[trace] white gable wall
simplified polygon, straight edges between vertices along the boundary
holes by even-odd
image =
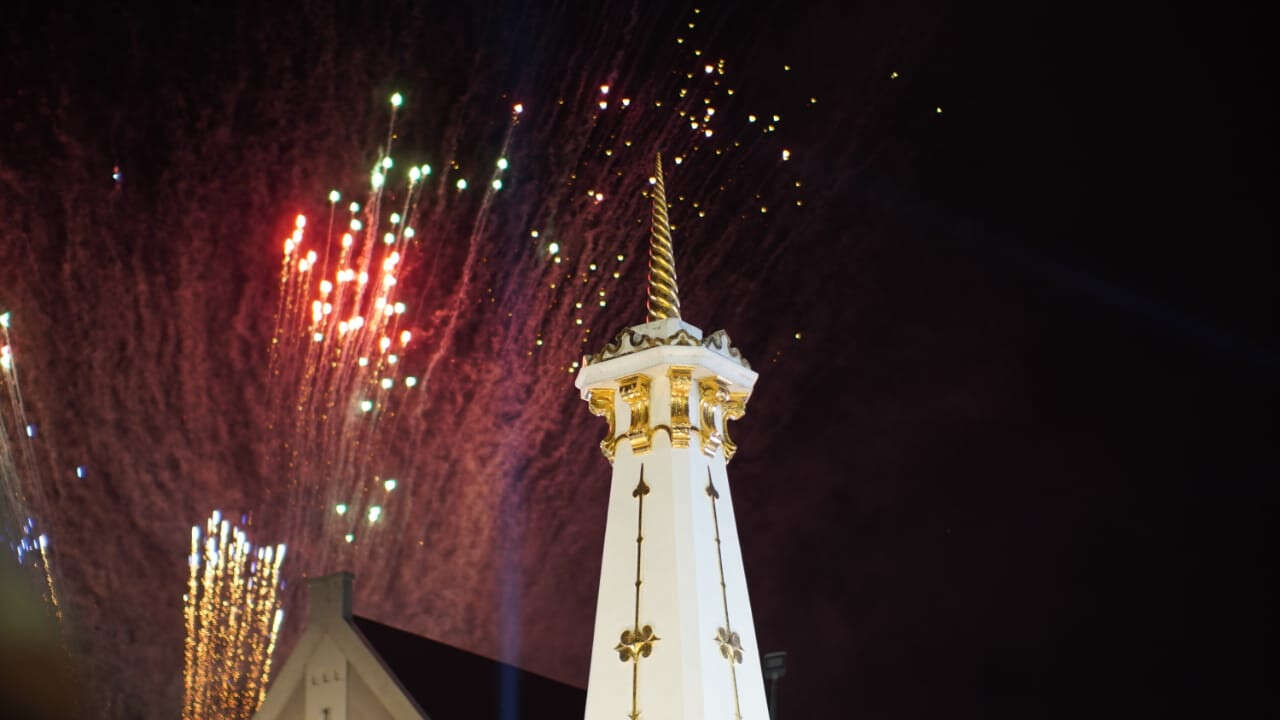
[[[288,700],[284,705],[278,717],[282,718],[298,719],[307,717],[305,708],[306,696],[305,687],[299,683],[289,696]]]
[[[401,686],[351,623],[351,575],[346,572],[309,580],[309,610],[308,627],[268,691],[265,701],[254,716],[254,720],[427,720],[427,716]]]
[[[319,720],[348,720],[348,683],[349,671],[346,656],[327,633],[318,643],[306,661],[305,698],[305,718]]]
[[[350,720],[394,720],[394,716],[389,712],[378,697],[363,680],[359,674],[353,674],[348,685],[348,707]]]

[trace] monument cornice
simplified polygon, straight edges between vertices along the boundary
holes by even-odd
[[[597,353],[584,356],[583,366],[591,365],[625,355],[655,347],[668,346],[704,347],[736,362],[749,371],[751,366],[738,349],[734,347],[726,331],[720,329],[703,338],[682,326],[670,334],[647,332],[647,327],[643,325],[624,329],[620,332]]]

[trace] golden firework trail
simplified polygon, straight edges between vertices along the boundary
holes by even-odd
[[[220,511],[213,511],[202,532],[199,526],[192,527],[187,590],[183,596],[185,629],[183,720],[248,720],[262,703],[269,681],[271,661],[283,616],[279,594],[281,565],[285,556],[285,544],[254,548],[245,532],[222,518]]]

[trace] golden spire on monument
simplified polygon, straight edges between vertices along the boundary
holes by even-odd
[[[681,319],[674,255],[666,204],[661,155],[657,153],[655,164],[655,173],[651,181],[654,187],[653,196],[647,306],[649,322],[670,318]]]
[[[721,329],[704,338],[701,330],[683,320],[680,311],[673,246],[668,216],[661,153],[656,155],[654,174],[649,179],[652,189],[652,207],[648,274],[647,317],[644,324],[623,329],[597,353],[583,356],[582,365],[584,369],[588,366],[657,346],[702,346],[728,358],[749,371],[750,365],[737,349],[732,346],[726,333]]]

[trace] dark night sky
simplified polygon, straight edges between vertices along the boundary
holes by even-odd
[[[1268,483],[1278,477],[1273,424],[1276,383],[1272,82],[1261,15],[1227,7],[1030,7],[778,5],[705,7],[708,51],[727,59],[745,107],[784,108],[779,140],[751,135],[735,160],[693,159],[667,180],[692,194],[729,184],[703,225],[678,201],[672,209],[686,319],[709,331],[724,326],[761,374],[730,470],[761,650],[789,650],[783,717],[1268,715],[1277,706],[1266,668],[1273,627]],[[405,5],[359,9],[318,1],[289,9],[215,4],[140,10],[115,5],[31,4],[6,11],[0,38],[0,307],[13,309],[25,389],[48,459],[44,508],[68,609],[66,627],[94,717],[165,717],[178,713],[186,530],[215,507],[253,514],[262,541],[297,530],[272,515],[295,498],[273,473],[266,359],[278,268],[277,239],[332,186],[356,187],[385,127],[385,96],[399,88],[410,98],[401,130],[410,154],[490,166],[512,101],[530,104],[511,142],[514,181],[482,232],[474,204],[440,210],[431,258],[412,273],[425,348],[407,362],[438,361],[447,377],[402,426],[416,438],[387,446],[387,459],[410,483],[383,539],[350,555],[324,554],[314,534],[289,538],[295,575],[353,565],[361,615],[584,685],[609,469],[594,449],[601,427],[576,397],[564,365],[642,315],[642,262],[627,260],[584,348],[569,295],[546,289],[554,272],[526,228],[560,232],[572,267],[621,251],[640,259],[644,202],[636,193],[653,151],[685,148],[684,124],[653,112],[619,128],[637,147],[602,161],[608,139],[583,128],[602,81],[653,98],[674,89],[672,38],[694,6]],[[619,200],[594,209],[561,185],[575,168]],[[805,208],[755,216],[747,206],[781,199],[793,177],[805,180]],[[772,161],[785,145],[796,157],[785,169]]]

